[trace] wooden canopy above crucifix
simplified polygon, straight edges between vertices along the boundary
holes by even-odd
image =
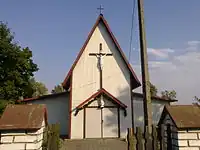
[[[111,100],[111,102],[115,104],[119,107],[123,109],[125,109],[128,107],[119,100],[107,91],[106,90],[102,88],[102,89],[95,93],[91,96],[85,100],[75,108],[79,109],[83,108],[86,104],[87,105],[98,97],[102,95],[106,97]]]

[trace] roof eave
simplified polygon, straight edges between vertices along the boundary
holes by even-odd
[[[67,91],[62,92],[53,94],[51,94],[40,96],[29,98],[28,98],[21,100],[17,100],[17,102],[27,102],[31,101],[40,100],[46,98],[54,97],[60,95],[67,93],[69,92]]]
[[[167,102],[176,102],[179,100],[173,99],[168,99],[157,96],[151,96],[152,100],[162,101]],[[143,98],[143,94],[142,93],[132,92],[133,96],[136,95]]]

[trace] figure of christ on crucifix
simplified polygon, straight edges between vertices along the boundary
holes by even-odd
[[[89,53],[89,56],[96,56],[97,60],[97,65],[99,70],[100,76],[100,81],[99,79],[100,83],[100,87],[98,88],[102,89],[103,87],[102,75],[103,67],[103,57],[106,56],[111,56],[114,54],[110,53],[103,53],[102,50],[103,52],[102,47],[102,43],[100,43],[99,46],[99,52],[97,53]]]

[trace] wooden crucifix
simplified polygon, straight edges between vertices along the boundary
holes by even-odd
[[[111,56],[114,54],[110,53],[103,53],[102,50],[103,52],[102,47],[102,43],[100,43],[99,46],[99,52],[97,53],[89,53],[89,56],[96,56],[98,63],[97,61],[97,66],[99,70],[100,77],[99,79],[100,85],[99,89],[100,91],[103,87],[102,71],[103,69],[103,57],[106,56]],[[103,95],[101,95],[100,100],[101,116],[101,137],[103,137],[103,112],[102,110],[104,106]]]
[[[106,56],[111,56],[114,54],[110,53],[103,53],[102,50],[102,43],[100,43],[99,46],[99,52],[97,53],[89,53],[89,56],[96,56],[98,61],[98,65],[97,63],[100,75],[100,81],[99,79],[100,83],[100,89],[104,88],[103,87],[102,75],[103,63],[103,57]]]

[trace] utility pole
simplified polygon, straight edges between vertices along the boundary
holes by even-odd
[[[140,48],[141,54],[140,52],[141,58],[141,62],[142,80],[142,86],[144,98],[143,100],[144,118],[144,122],[145,126],[147,126],[150,133],[151,133],[152,121],[152,109],[151,102],[150,85],[149,77],[148,66],[148,59],[147,52],[146,39],[144,23],[144,15],[143,0],[138,0],[138,9],[139,27],[139,32],[140,44]]]

